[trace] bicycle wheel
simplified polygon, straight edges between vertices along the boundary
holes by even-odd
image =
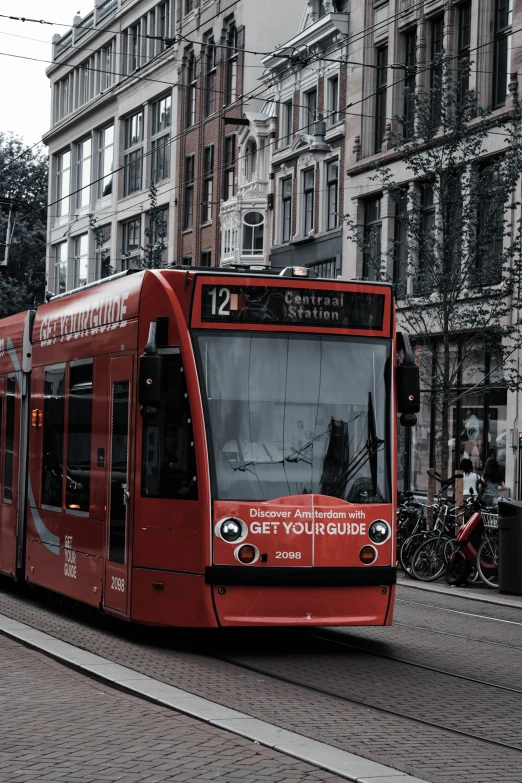
[[[484,538],[479,546],[477,553],[477,570],[483,582],[489,587],[494,588],[498,588],[498,570],[499,540],[497,535]]]
[[[412,576],[411,571],[411,559],[417,548],[426,538],[426,533],[422,532],[423,533],[418,533],[411,536],[404,541],[399,553],[399,561],[404,573],[408,576]]]
[[[447,537],[439,536],[428,538],[415,551],[411,560],[411,572],[413,576],[421,581],[433,581],[439,578],[443,573],[446,567],[445,552],[445,547],[448,541]]]
[[[451,538],[446,541],[444,548],[444,558],[446,565],[449,561],[451,554],[458,549],[459,545],[455,538]]]
[[[457,550],[451,554],[449,561],[446,567],[445,576],[447,582],[451,585],[458,586],[464,584],[472,569],[471,564],[466,559],[461,551]]]

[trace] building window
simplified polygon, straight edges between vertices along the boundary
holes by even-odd
[[[186,128],[190,127],[194,125],[196,120],[196,87],[197,89],[196,60],[195,54],[192,50],[188,56],[187,73],[187,90],[186,97],[187,101],[186,116]]]
[[[431,101],[431,119],[434,130],[440,126],[441,118],[442,79],[443,75],[442,65],[443,43],[444,17],[441,16],[431,21],[431,56],[430,75]]]
[[[254,139],[250,139],[247,144],[244,159],[244,165],[245,181],[248,182],[252,181],[256,177],[257,159],[257,146]]]
[[[339,219],[338,210],[339,173],[339,160],[327,162],[326,169],[327,220],[327,230],[337,228]]]
[[[418,267],[414,282],[414,294],[423,295],[431,290],[432,286],[430,285],[429,272],[433,265],[432,261],[435,249],[436,208],[435,204],[433,187],[428,184],[421,185],[420,204],[420,218],[418,252]]]
[[[125,120],[124,163],[124,182],[123,195],[126,196],[142,189],[143,133],[143,111],[141,110]]]
[[[164,51],[168,44],[170,37],[170,2],[168,1],[160,4],[157,9],[157,17],[158,21],[157,34],[160,39],[158,43],[158,53]]]
[[[69,215],[70,209],[70,203],[71,155],[69,150],[56,156],[56,198],[57,202],[56,207],[56,215],[59,217],[65,217]]]
[[[304,123],[303,121],[304,128],[309,134],[313,134],[313,127],[316,121],[317,107],[317,87],[304,93]]]
[[[491,199],[483,198],[479,201],[477,228],[477,283],[493,285],[500,282],[502,275],[504,234],[506,230],[504,223],[504,204],[500,203],[503,196],[503,187],[501,181],[501,172],[498,162],[494,162],[483,166],[478,173],[480,179],[479,192],[484,195],[491,194]]]
[[[145,234],[147,238],[147,244],[145,248],[146,258],[147,264],[149,268],[159,268],[166,265],[168,258],[168,207],[151,210],[148,215],[147,226],[145,230]]]
[[[233,25],[227,37],[226,66],[226,82],[225,105],[228,105],[236,101],[237,95],[237,62],[238,58],[237,43],[237,29]]]
[[[168,95],[152,104],[152,126],[151,149],[151,181],[158,182],[167,179],[170,175],[170,137],[171,115],[171,96]]]
[[[459,18],[458,23],[458,95],[459,105],[469,91],[470,44],[471,40],[471,2],[468,2],[458,7]]]
[[[283,103],[282,108],[281,142],[281,146],[287,146],[291,144],[293,133],[293,101],[290,100]]]
[[[54,246],[54,294],[60,294],[65,292],[67,288],[67,241]]]
[[[101,80],[102,86],[102,90],[109,88],[113,84],[114,78],[114,64],[115,40],[114,40],[101,50],[101,57],[102,75]]]
[[[111,261],[111,224],[97,228],[95,231],[95,261],[96,265],[95,274],[95,279],[97,280],[106,278],[112,274]]]
[[[339,120],[339,77],[336,75],[327,80],[327,117],[328,125],[331,126],[335,125]]]
[[[210,249],[208,249],[201,252],[201,266],[205,266],[209,267],[212,265],[211,262],[212,253]]]
[[[121,265],[123,271],[128,269],[137,268],[140,256],[141,224],[141,217],[137,217],[122,223],[122,261]]]
[[[140,22],[137,22],[136,24],[130,27],[127,32],[128,69],[128,73],[133,73],[136,69],[140,67],[140,55],[141,43]]]
[[[91,159],[92,153],[92,141],[90,137],[76,144],[76,203],[77,209],[88,208],[90,204]]]
[[[187,15],[189,14],[193,11],[196,6],[196,0],[184,0],[184,14]]]
[[[68,115],[72,108],[72,95],[71,86],[72,78],[69,74],[67,77],[57,82],[55,96],[56,94],[56,120],[59,120]]]
[[[225,138],[224,145],[224,177],[223,200],[226,201],[233,197],[234,193],[234,178],[235,156],[235,136],[232,135]]]
[[[91,96],[91,78],[92,72],[91,68],[93,64],[89,58],[85,63],[80,66],[78,73],[78,104],[83,105],[89,101]]]
[[[187,254],[182,256],[182,262],[183,266],[192,266],[192,254]]]
[[[193,154],[186,157],[185,161],[184,198],[183,227],[184,230],[191,229],[193,225],[193,207],[194,185],[194,163],[195,159]]]
[[[237,233],[235,215],[227,214],[223,221],[222,233],[223,237],[223,260],[233,260],[237,245]]]
[[[205,113],[207,117],[214,113],[216,108],[216,77],[217,73],[216,62],[216,49],[213,38],[210,38],[207,43],[206,62],[206,77],[205,100]]]
[[[245,214],[243,218],[243,229],[242,256],[256,256],[263,255],[264,237],[264,217],[262,213],[253,211]]]
[[[496,0],[495,13],[495,29],[494,52],[493,75],[493,107],[496,108],[505,105],[508,89],[508,85],[510,76],[511,56],[512,0]]]
[[[114,126],[111,125],[99,131],[98,138],[98,162],[97,169],[98,189],[97,196],[99,200],[112,195],[112,182],[114,130]]]
[[[388,45],[377,48],[376,53],[377,74],[376,91],[376,109],[374,139],[374,153],[381,153],[386,126],[387,88]]]
[[[416,70],[416,30],[404,34],[405,66],[406,69],[404,81],[404,99],[403,112],[404,116],[403,133],[404,138],[412,138],[414,133],[415,117],[415,92]]]
[[[84,234],[74,239],[74,255],[73,288],[75,288],[86,285],[88,281],[88,234]]]
[[[281,179],[281,240],[283,243],[290,242],[292,225],[292,202],[293,180],[291,176]]]
[[[393,277],[397,298],[403,298],[406,293],[408,264],[408,217],[407,213],[408,207],[407,191],[405,190],[396,196],[395,203],[394,238],[394,251],[393,258],[394,266]]]
[[[315,170],[313,167],[302,172],[303,207],[303,233],[306,237],[314,228],[315,202]]]
[[[204,150],[203,194],[202,222],[207,223],[212,221],[213,191],[214,163],[214,145],[208,145]]]
[[[381,232],[382,228],[381,215],[381,196],[369,199],[364,202],[364,233],[363,274],[363,278],[370,280],[374,280],[380,275],[381,257]]]
[[[310,265],[309,268],[314,270],[319,278],[336,279],[337,275],[341,273],[340,259],[333,258],[315,263]]]

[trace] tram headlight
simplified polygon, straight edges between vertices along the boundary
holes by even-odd
[[[368,532],[369,537],[373,543],[380,544],[387,540],[389,536],[390,532],[390,528],[387,522],[383,520],[375,520],[370,526]]]
[[[227,542],[233,543],[239,540],[243,535],[243,527],[240,521],[234,518],[230,518],[225,520],[221,523],[219,532],[222,539]]]

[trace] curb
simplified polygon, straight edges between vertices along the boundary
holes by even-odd
[[[77,671],[111,686],[164,707],[175,710],[219,728],[254,741],[262,745],[320,768],[354,783],[428,783],[389,767],[270,724],[164,683],[65,642],[11,618],[0,614],[0,634],[19,642],[28,648],[36,650]]]
[[[428,592],[476,601],[478,602],[511,608],[522,609],[522,601],[517,601],[507,598],[500,597],[493,594],[489,597],[484,595],[477,595],[471,590],[459,587],[454,588],[441,586],[429,585],[413,580],[403,581],[402,579],[397,581],[397,586],[415,589]]]

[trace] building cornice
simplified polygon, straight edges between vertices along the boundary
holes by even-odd
[[[263,65],[269,70],[273,70],[287,63],[287,56],[292,55],[298,58],[300,48],[310,48],[320,44],[334,33],[344,36],[348,36],[349,24],[349,15],[345,13],[330,13],[327,14],[280,47],[262,60]]]

